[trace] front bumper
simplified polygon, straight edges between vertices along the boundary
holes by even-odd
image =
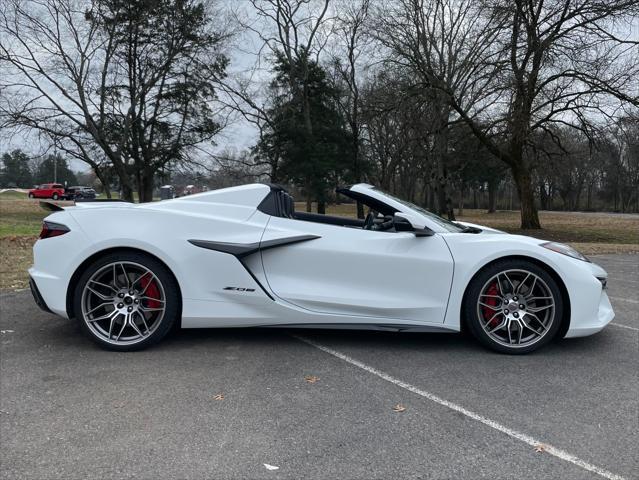
[[[581,337],[591,335],[599,332],[609,323],[614,319],[615,314],[605,289],[602,288],[597,310],[595,315],[590,316],[588,321],[582,322],[577,326],[571,326],[566,335],[565,338]]]

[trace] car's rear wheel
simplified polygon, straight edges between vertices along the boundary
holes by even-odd
[[[81,276],[75,289],[74,310],[84,332],[99,345],[108,349],[122,351],[140,350],[160,341],[169,331],[179,316],[179,288],[173,276],[164,265],[152,257],[134,252],[121,252],[107,255],[92,263]]]
[[[551,341],[560,329],[564,310],[561,292],[557,283],[549,273],[538,265],[529,261],[514,259],[499,261],[489,266],[474,277],[467,291],[464,304],[464,314],[467,327],[476,339],[489,348],[502,353],[519,354],[527,353],[537,349]]]
[[[58,200],[59,196],[58,193],[53,193],[52,198],[54,200]]]
[[[33,193],[29,193],[28,196],[28,198],[32,199],[34,198],[34,194]]]

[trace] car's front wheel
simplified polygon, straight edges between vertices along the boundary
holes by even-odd
[[[32,199],[34,198],[34,194],[30,192],[29,194],[28,192],[28,198]]]
[[[59,196],[58,193],[53,193],[52,198],[54,200],[58,200]]]
[[[179,317],[179,290],[176,280],[164,265],[154,258],[137,252],[111,253],[93,262],[83,273],[76,286],[74,301],[74,310],[83,330],[88,336],[102,347],[113,350],[124,351],[138,350],[156,343],[166,335]]]
[[[475,338],[489,348],[502,353],[519,354],[527,353],[537,349],[551,341],[560,329],[564,310],[561,292],[557,283],[548,272],[535,263],[517,259],[508,259],[494,263],[483,270],[473,278],[466,293],[463,309],[466,325]]]

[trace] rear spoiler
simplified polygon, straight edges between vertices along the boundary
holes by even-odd
[[[131,203],[124,200],[118,199],[78,199],[74,201],[74,205],[78,203]],[[65,208],[53,202],[39,201],[40,207],[47,211],[54,212],[61,211]]]
[[[111,202],[115,202],[132,203],[125,200],[119,199],[100,199],[92,198],[94,199],[88,198],[79,198],[81,199],[76,199],[75,198],[74,203],[87,202],[106,203]]]
[[[47,211],[55,212],[58,211],[62,211],[65,209],[64,208],[54,203],[42,201],[39,202],[40,207]]]

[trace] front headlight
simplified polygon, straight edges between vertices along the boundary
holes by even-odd
[[[573,248],[567,245],[561,243],[551,242],[547,242],[539,245],[545,248],[561,254],[569,256],[573,258],[587,262],[590,262],[590,260],[582,254]]]

